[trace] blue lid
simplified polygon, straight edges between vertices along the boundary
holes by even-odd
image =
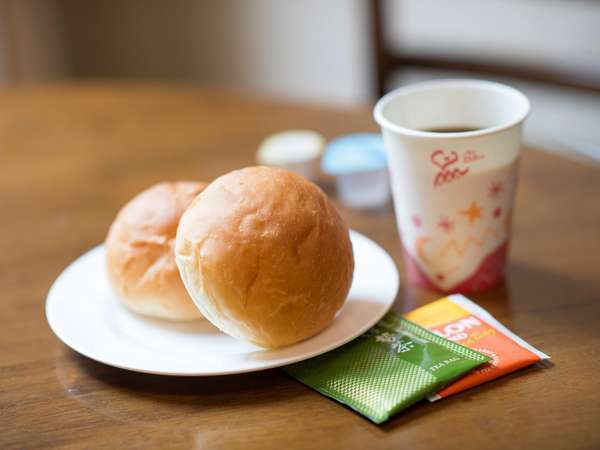
[[[337,175],[376,170],[382,169],[387,167],[387,159],[384,148],[383,141],[381,134],[375,133],[357,133],[340,137],[333,140],[326,146],[321,162],[322,171],[332,175]]]

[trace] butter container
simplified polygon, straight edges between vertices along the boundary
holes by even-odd
[[[299,130],[287,130],[273,134],[264,139],[260,145],[256,155],[257,162],[262,165],[277,166],[296,173],[312,181],[318,181],[319,162],[325,144],[325,140],[322,135],[314,131],[298,129]]]
[[[337,193],[340,199],[345,205],[355,208],[377,208],[385,205],[390,200],[390,187],[387,166],[387,159],[381,135],[376,133],[357,133],[336,138],[327,145],[321,162],[321,170],[335,179]]]

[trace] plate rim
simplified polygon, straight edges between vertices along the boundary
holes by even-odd
[[[96,362],[120,369],[147,374],[165,376],[203,377],[232,375],[262,371],[289,365],[315,357],[340,347],[361,335],[373,326],[392,308],[400,288],[400,278],[398,269],[393,259],[389,254],[379,243],[359,232],[350,229],[350,236],[355,235],[367,241],[381,251],[383,257],[387,259],[393,269],[395,292],[392,298],[380,314],[375,314],[373,318],[342,339],[308,354],[304,354],[300,356],[287,359],[283,362],[279,359],[258,367],[248,367],[237,369],[199,372],[185,371],[154,370],[130,365],[125,365],[109,360],[80,347],[58,329],[56,324],[51,317],[50,305],[56,295],[53,294],[62,278],[82,259],[95,252],[101,251],[105,246],[104,242],[87,250],[68,264],[54,280],[47,294],[45,304],[45,316],[49,327],[58,340],[75,352]],[[318,334],[298,343],[299,344],[309,341],[320,334]]]

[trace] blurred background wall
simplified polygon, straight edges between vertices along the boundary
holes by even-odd
[[[367,100],[369,95],[369,38],[364,34],[368,23],[363,0],[211,0],[207,1],[179,0],[174,1],[154,0],[140,2],[125,1],[82,2],[65,1],[60,3],[64,20],[70,73],[77,77],[177,78],[232,86],[286,98],[330,102],[354,103]]]
[[[372,3],[368,0],[150,0],[142,1],[124,0],[82,1],[66,0],[0,0],[0,82],[6,85],[35,81],[108,78],[188,81],[233,87],[279,98],[346,106],[372,103],[377,97]],[[448,3],[437,0],[388,0],[382,2],[384,21],[381,27],[384,39],[391,49],[411,55],[437,55],[481,63],[537,65],[551,72],[560,72],[589,85],[600,82],[600,2],[587,0],[457,0]],[[386,85],[386,89],[417,80],[453,76],[485,77],[507,82],[525,90],[532,100],[534,109],[526,131],[526,138],[535,145],[566,150],[600,159],[600,92],[538,82],[525,82],[506,73],[496,76],[472,71],[406,66],[396,73]]]

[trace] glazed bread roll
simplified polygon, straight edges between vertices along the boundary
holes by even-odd
[[[348,228],[326,196],[318,187],[300,176],[282,169],[261,166],[247,168],[229,173],[212,182],[194,201],[184,214],[178,228],[175,253],[181,276],[192,298],[204,316],[220,329],[231,336],[270,348],[285,346],[313,336],[328,326],[344,303],[352,282],[354,263]]]
[[[207,183],[191,182],[166,182],[155,185],[136,196],[121,209],[111,226],[106,241],[107,258],[106,263],[109,280],[116,294],[126,306],[137,313],[158,318],[182,321],[201,319],[201,315],[190,298],[180,278],[174,257],[174,246],[177,227],[182,214],[192,201],[205,187]]]

